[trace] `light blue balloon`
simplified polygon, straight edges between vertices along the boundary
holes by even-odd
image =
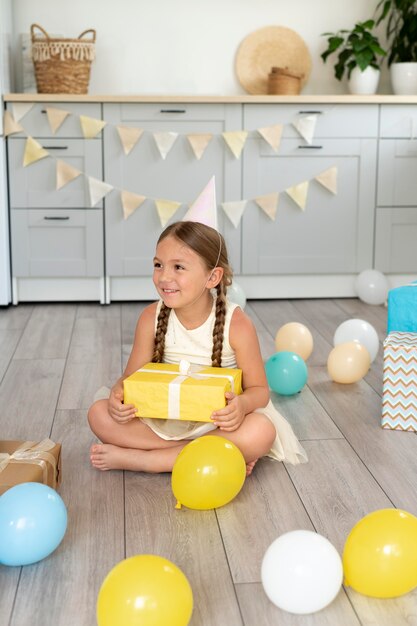
[[[244,291],[242,287],[234,280],[231,285],[227,289],[227,297],[229,300],[231,302],[239,305],[242,310],[246,307],[246,296]]]
[[[268,383],[272,390],[281,395],[293,395],[300,391],[304,386],[307,380],[308,374],[307,367],[304,361],[298,354],[288,351],[280,351],[271,356],[266,363],[265,367]]]
[[[34,563],[43,559],[53,552],[61,542],[65,534],[67,525],[67,511],[63,501],[57,492],[48,486],[34,482],[18,484],[11,488],[0,497],[0,563],[10,566],[19,566]]]

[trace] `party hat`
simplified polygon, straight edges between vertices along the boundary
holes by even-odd
[[[200,222],[218,230],[217,209],[215,187],[215,176],[213,176],[194,202],[191,204],[189,209],[183,218],[183,221],[189,221]]]

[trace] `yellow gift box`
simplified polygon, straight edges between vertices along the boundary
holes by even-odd
[[[138,417],[188,420],[193,421],[210,422],[212,412],[226,406],[225,392],[231,391],[239,395],[242,391],[242,372],[238,369],[221,368],[192,365],[187,361],[182,361],[178,364],[148,363],[123,381],[124,387],[124,403],[136,405]]]

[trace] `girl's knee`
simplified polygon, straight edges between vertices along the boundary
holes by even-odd
[[[103,416],[107,414],[107,400],[99,400],[94,402],[88,410],[87,414],[87,418],[91,429],[95,432],[96,427],[103,421]]]

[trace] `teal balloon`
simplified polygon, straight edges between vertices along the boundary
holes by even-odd
[[[16,566],[27,565],[42,560],[54,551],[61,542],[65,534],[67,525],[67,511],[63,501],[57,492],[48,486],[34,482],[18,484],[6,491],[0,498],[0,563],[9,566]]]
[[[304,361],[298,354],[288,351],[280,351],[271,356],[266,363],[265,367],[268,383],[272,390],[281,395],[289,396],[298,393],[304,386],[307,381],[308,373],[307,367]]]

